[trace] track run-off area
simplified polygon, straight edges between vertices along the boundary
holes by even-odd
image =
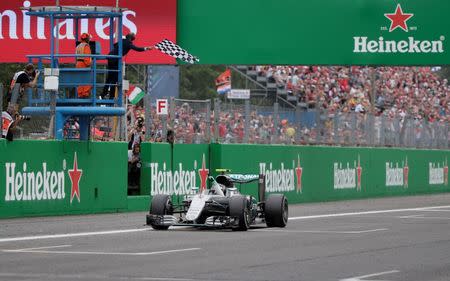
[[[0,220],[0,280],[230,280],[290,280],[343,281],[374,280],[407,281],[450,281],[450,194],[433,195],[290,205],[288,226],[282,229],[257,226],[246,232],[234,232],[230,230],[206,230],[187,227],[174,227],[166,231],[156,231],[145,225],[145,212],[93,215],[28,218]]]

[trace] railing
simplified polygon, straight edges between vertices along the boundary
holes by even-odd
[[[102,100],[98,98],[97,93],[98,88],[102,89],[105,86],[117,87],[120,84],[113,84],[98,82],[99,75],[107,74],[110,72],[122,73],[121,66],[117,69],[98,68],[97,60],[117,59],[121,58],[120,56],[110,55],[102,55],[90,54],[86,55],[82,54],[54,54],[53,57],[50,55],[28,55],[27,57],[30,63],[36,64],[39,71],[41,71],[41,76],[39,79],[39,85],[42,86],[43,82],[43,73],[45,63],[50,63],[54,60],[56,60],[56,66],[59,59],[63,59],[68,60],[65,62],[73,61],[77,58],[82,58],[87,57],[92,58],[91,67],[87,68],[81,68],[69,67],[59,68],[61,77],[63,77],[63,73],[77,72],[86,74],[90,77],[86,83],[86,85],[92,85],[92,91],[89,99],[82,99],[74,97],[73,91],[69,91],[70,88],[75,89],[80,85],[81,81],[70,82],[65,79],[60,79],[60,87],[65,89],[64,91],[60,91],[58,95],[57,102],[59,104],[82,104],[96,106],[97,104],[122,106],[122,95],[121,91],[118,91],[117,96],[110,100]],[[28,91],[28,99],[30,104],[46,104],[50,103],[50,95],[41,88],[32,95],[32,91]]]

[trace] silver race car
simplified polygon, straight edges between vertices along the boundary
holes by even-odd
[[[198,192],[194,195],[187,195],[183,201],[179,204],[174,204],[170,195],[155,195],[152,199],[149,213],[146,217],[146,224],[157,230],[166,230],[171,226],[188,226],[201,227],[230,228],[233,230],[245,231],[252,225],[260,223],[264,223],[269,227],[286,227],[288,219],[288,202],[286,197],[282,194],[271,194],[265,199],[265,175],[225,174],[230,170],[222,169],[215,170],[221,173],[215,179],[210,176],[209,178],[212,182],[210,189],[205,189]],[[258,200],[250,195],[245,195],[240,193],[241,186],[255,181],[258,181]],[[239,185],[239,189],[235,186]]]

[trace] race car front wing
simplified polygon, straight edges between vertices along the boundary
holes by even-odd
[[[171,226],[188,226],[211,227],[232,227],[237,225],[238,221],[236,218],[228,216],[211,216],[207,218],[203,224],[196,223],[192,221],[188,221],[181,219],[183,218],[176,217],[172,215],[157,215],[147,214],[146,219],[146,225]]]

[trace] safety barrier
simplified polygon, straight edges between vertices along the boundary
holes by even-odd
[[[365,148],[306,146],[260,145],[217,144],[207,145],[175,145],[172,151],[170,144],[144,143],[141,156],[144,168],[141,175],[142,194],[172,194],[176,200],[180,200],[186,194],[193,191],[189,188],[201,186],[205,169],[211,174],[217,174],[213,171],[218,168],[231,169],[233,173],[256,174],[266,174],[267,191],[273,193],[281,192],[286,194],[291,203],[311,202],[399,195],[407,195],[450,191],[448,183],[448,158],[450,158],[450,151],[382,148]],[[257,184],[242,186],[242,192],[257,196]]]
[[[0,140],[0,218],[28,216],[56,215],[147,210],[152,195],[164,193],[173,195],[174,201],[181,201],[187,193],[195,193],[198,187],[208,185],[207,174],[215,175],[216,168],[230,168],[233,173],[254,174],[264,174],[266,178],[266,190],[270,193],[285,193],[291,203],[297,203],[445,192],[449,192],[448,169],[449,150],[427,150],[380,148],[366,148],[270,145],[213,144],[185,144],[143,143],[141,155],[142,167],[140,196],[127,196],[127,143],[114,143],[59,141],[12,141]],[[238,186],[243,193],[257,195],[257,184]]]
[[[127,211],[127,174],[127,143],[113,143],[42,141],[28,141],[16,140],[11,142],[0,139],[0,218],[11,217],[92,213]]]

